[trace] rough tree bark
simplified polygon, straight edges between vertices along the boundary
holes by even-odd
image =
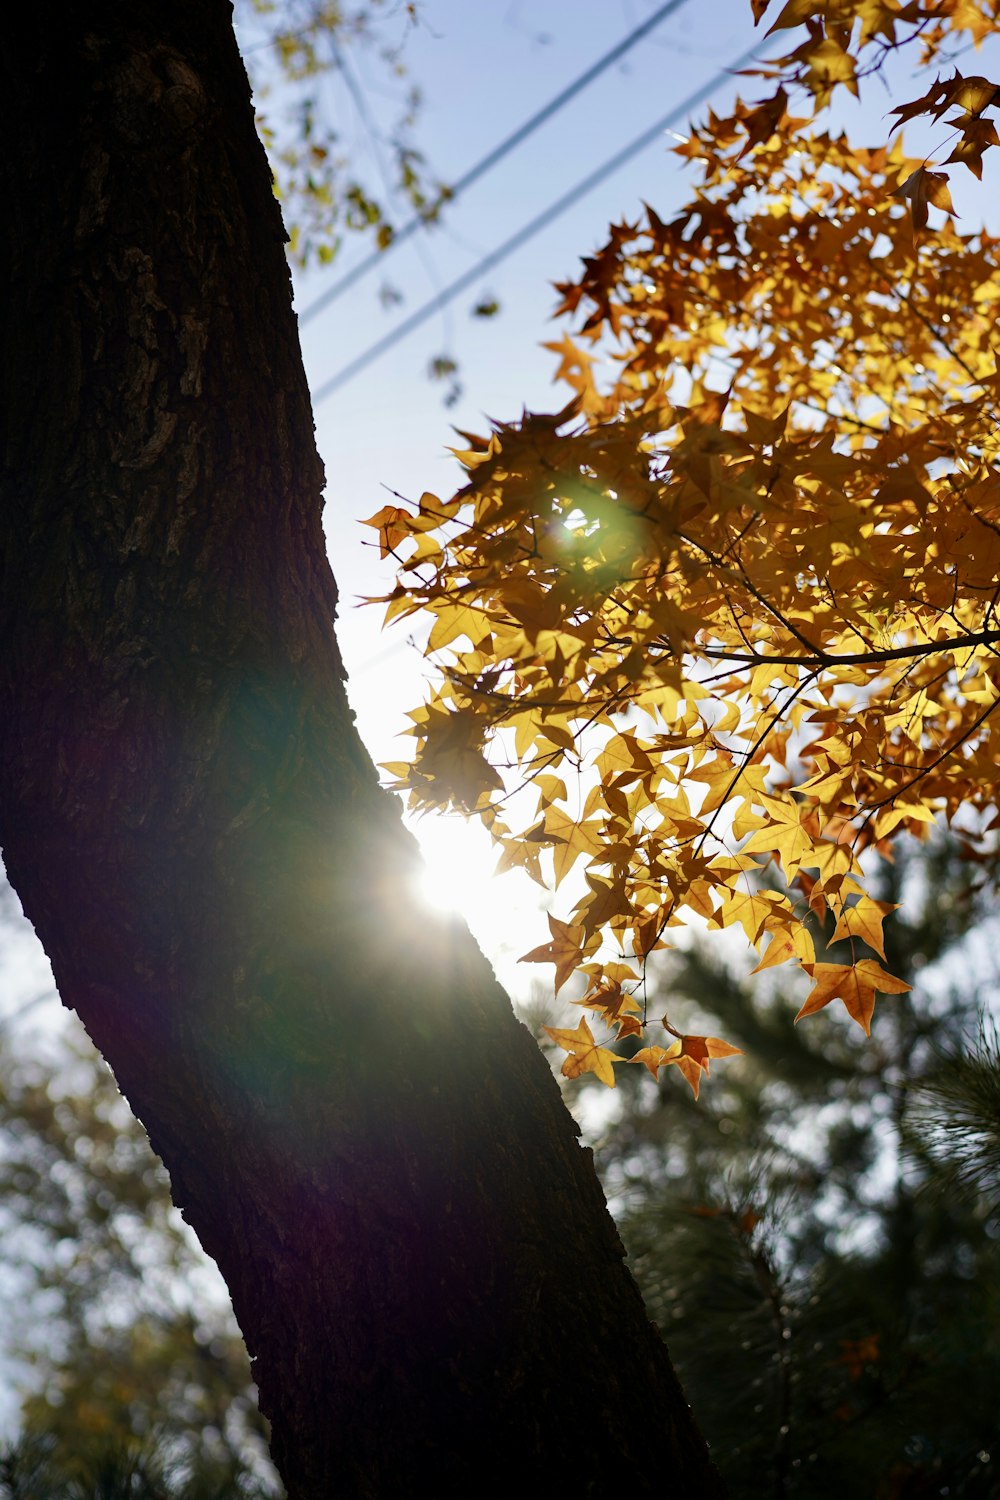
[[[291,303],[280,222],[224,0],[59,0],[8,16],[2,62],[6,141],[2,157],[3,451],[0,707],[0,837],[11,880],[50,957],[63,1001],[79,1012],[170,1171],[176,1200],[225,1275],[251,1355],[276,1459],[292,1500],[504,1494],[528,1478],[561,1494],[657,1493],[688,1497],[715,1494],[714,1477],[659,1338],[646,1319],[593,1171],[546,1066],[466,932],[413,914],[407,889],[412,846],[354,731],[333,632],[335,594],[321,536],[321,474]]]

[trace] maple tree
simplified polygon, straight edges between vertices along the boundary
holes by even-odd
[[[338,601],[322,533],[323,479],[292,305],[285,236],[226,0],[98,0],[12,11],[0,64],[10,125],[0,221],[2,460],[0,464],[0,842],[10,882],[48,955],[62,1002],[77,1011],[170,1173],[171,1194],[226,1279],[289,1498],[509,1494],[515,1486],[715,1496],[719,1485],[660,1338],[646,1316],[593,1169],[547,1065],[466,930],[413,909],[417,849],[356,735],[334,629]],[[601,1372],[586,1390],[587,1443],[565,1442],[581,1422],[581,1370]]]
[[[697,173],[689,202],[666,222],[650,207],[638,222],[616,225],[577,279],[560,286],[560,314],[576,321],[551,347],[573,398],[562,411],[499,424],[458,453],[468,478],[457,494],[383,506],[369,521],[400,566],[386,620],[430,612],[427,650],[441,669],[428,700],[412,713],[415,757],[387,768],[416,808],[451,806],[480,816],[501,848],[500,866],[574,888],[572,911],[526,959],[556,965],[556,990],[577,971],[587,980],[580,1004],[601,1022],[549,1033],[569,1053],[563,1071],[614,1080],[615,1038],[648,1032],[645,963],[692,914],[712,929],[740,928],[759,953],[758,970],[791,962],[811,979],[799,1018],[839,1000],[867,1033],[877,996],[910,988],[884,967],[883,923],[892,908],[869,894],[864,855],[890,856],[894,839],[945,821],[985,858],[997,818],[995,710],[1000,694],[999,368],[994,350],[1000,293],[995,237],[958,229],[948,189],[948,162],[980,176],[1000,91],[986,78],[955,73],[895,110],[896,125],[920,118],[947,127],[941,162],[907,156],[901,133],[860,148],[816,118],[840,86],[852,92],[896,50],[919,47],[924,67],[941,70],[956,45],[1000,31],[996,0],[788,0],[771,29],[805,28],[805,40],[758,70],[774,87],[770,96],[708,120],[677,149]],[[695,1090],[711,1058],[738,1050],[714,1038],[680,1036],[664,1016],[670,1046],[645,1045],[633,1059],[653,1071],[676,1062]],[[830,922],[835,962],[817,962],[809,921]]]

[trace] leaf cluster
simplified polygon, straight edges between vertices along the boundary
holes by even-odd
[[[742,930],[764,970],[789,962],[809,978],[799,1017],[839,1000],[867,1034],[878,994],[900,995],[908,985],[886,968],[883,923],[892,908],[871,897],[866,852],[890,859],[896,839],[946,824],[964,838],[971,858],[993,858],[1000,583],[1000,373],[993,348],[1000,300],[996,239],[959,231],[950,214],[928,228],[929,208],[945,200],[898,139],[864,148],[817,126],[812,114],[829,92],[816,75],[816,49],[834,40],[849,55],[917,39],[931,58],[964,29],[998,28],[993,5],[830,3],[785,6],[777,25],[809,24],[793,83],[808,95],[806,115],[792,116],[784,82],[770,99],[710,118],[678,149],[696,175],[688,204],[667,222],[650,207],[637,223],[621,223],[561,293],[560,313],[574,324],[553,347],[573,401],[558,414],[499,424],[459,452],[467,483],[453,496],[386,505],[368,521],[399,568],[386,617],[430,616],[427,650],[441,673],[426,702],[411,713],[414,759],[387,768],[415,807],[451,807],[481,817],[500,847],[500,865],[572,891],[572,910],[530,960],[555,963],[557,986],[579,971],[608,1038],[571,1030],[567,1071],[589,1068],[611,1083],[610,1044],[648,1021],[645,964],[680,924]],[[930,90],[928,110],[969,100],[951,85]],[[829,962],[816,962],[814,923],[833,947]]]
[[[805,37],[789,52],[754,71],[759,76],[781,80],[781,87],[807,94],[815,110],[827,106],[841,87],[857,97],[861,80],[881,71],[892,53],[918,48],[923,66],[941,66],[966,51],[970,43],[977,49],[997,29],[997,0],[820,0],[786,0],[770,27],[771,33],[804,27]],[[914,119],[945,123],[951,152],[942,165],[962,164],[981,179],[983,152],[1000,142],[991,112],[1000,105],[1000,86],[982,75],[963,75],[956,66],[950,79],[938,74],[925,94],[893,109],[897,126]],[[914,226],[926,224],[926,201],[951,212],[947,170],[931,173],[925,165],[919,167],[911,188]],[[756,25],[770,9],[772,0],[750,0]]]

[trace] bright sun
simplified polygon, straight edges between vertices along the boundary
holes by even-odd
[[[441,912],[452,912],[464,918],[504,983],[524,988],[527,977],[524,970],[516,971],[516,959],[528,949],[545,940],[548,931],[543,913],[547,903],[545,893],[517,871],[494,878],[498,852],[483,827],[456,817],[427,815],[410,825],[421,847],[425,867],[419,878],[420,897],[427,905]]]
[[[427,815],[413,825],[413,831],[419,842],[425,867],[419,878],[420,895],[430,905],[441,911],[456,911],[472,923],[474,914],[487,915],[500,894],[494,888],[493,869],[496,862],[496,853],[484,829],[458,818]]]

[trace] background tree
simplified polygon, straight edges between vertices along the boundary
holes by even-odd
[[[114,1447],[102,1442],[81,1447],[78,1439],[70,1449],[62,1448],[51,1438],[27,1437],[0,1450],[0,1495],[5,1500],[266,1500],[274,1492],[247,1482],[245,1475],[235,1476],[219,1464],[186,1466],[180,1470],[152,1443]]]
[[[61,998],[79,1013],[170,1172],[173,1197],[226,1277],[272,1434],[272,1451],[290,1496],[506,1492],[519,1481],[601,1494],[613,1483],[700,1496],[715,1491],[705,1449],[629,1274],[593,1170],[546,1066],[465,931],[412,910],[413,849],[354,732],[332,627],[337,605],[320,523],[322,482],[291,306],[282,229],[225,3],[99,4],[17,13],[1,65],[10,126],[0,264],[4,441],[0,687],[0,837],[11,882],[50,956]],[[600,1386],[586,1392],[587,1443],[566,1445],[583,1417],[579,1370],[601,1370]]]
[[[952,1047],[942,1057],[939,1064],[914,1093],[910,1108],[912,1145],[922,1161],[928,1161],[954,1190],[980,1196],[992,1210],[996,1211],[1000,1178],[1000,1052],[995,1015],[984,1019],[974,1045],[960,1049]]]
[[[25,1441],[44,1440],[60,1454],[64,1469],[93,1457],[93,1450],[120,1452],[155,1443],[160,1469],[194,1486],[195,1476],[235,1495],[260,1489],[270,1470],[245,1347],[233,1321],[225,1290],[173,1210],[166,1173],[114,1084],[112,1074],[85,1041],[59,1043],[51,1061],[17,1046],[7,1028],[0,1035],[0,1209],[3,1221],[5,1354],[31,1369],[22,1386],[21,1429]]]
[[[249,65],[257,108],[258,127],[269,154],[277,190],[289,221],[289,255],[297,265],[328,264],[335,259],[345,233],[371,235],[380,250],[392,243],[402,213],[432,222],[448,195],[446,187],[431,176],[415,138],[421,102],[420,91],[406,75],[406,36],[419,22],[418,5],[376,0],[346,6],[319,0],[244,0],[234,11],[243,53]],[[395,97],[396,117],[387,133],[376,129],[357,71],[355,53],[375,63],[379,84]],[[330,104],[345,94],[365,141],[348,152],[334,122],[339,112]]]

